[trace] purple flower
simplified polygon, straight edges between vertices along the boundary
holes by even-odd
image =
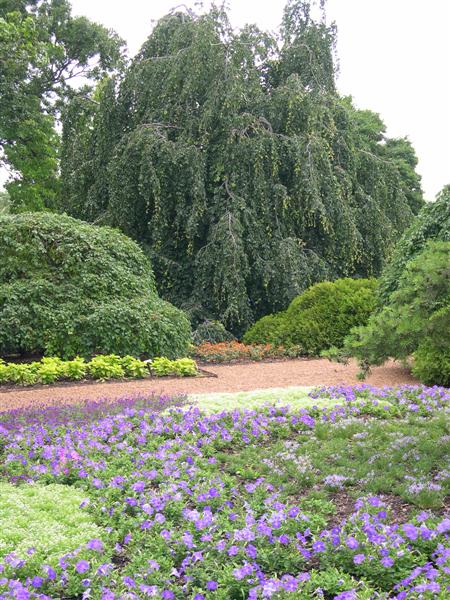
[[[87,541],[86,548],[91,549],[101,553],[102,551],[103,553],[104,547],[102,541],[97,539],[93,539],[88,542]]]
[[[136,481],[131,487],[131,490],[132,488],[133,492],[137,492],[139,493],[144,491],[145,489],[145,481]]]
[[[324,542],[319,540],[318,540],[314,542],[312,546],[314,552],[319,553],[325,551],[326,547]]]
[[[416,540],[418,536],[418,531],[417,527],[412,524],[408,523],[405,523],[402,528],[404,532],[406,537],[411,540]]]
[[[351,536],[347,538],[345,544],[346,542],[347,547],[353,550],[358,548],[359,547],[359,543],[357,539]]]
[[[387,556],[381,559],[381,562],[384,567],[389,568],[393,566],[394,562],[394,561],[391,557]]]
[[[207,582],[206,586],[207,590],[212,591],[217,589],[218,588],[218,584],[216,581],[212,580],[211,580]]]
[[[334,597],[334,600],[356,600],[357,596],[356,590],[352,589],[352,590],[345,591],[340,593]]]
[[[357,565],[361,564],[365,560],[366,556],[363,554],[358,554],[353,557],[353,562]]]
[[[75,568],[78,573],[82,574],[88,571],[90,567],[90,565],[88,561],[84,560],[81,560],[76,563]]]

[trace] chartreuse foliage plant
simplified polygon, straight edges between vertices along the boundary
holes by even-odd
[[[142,378],[150,375],[159,376],[173,375],[184,376],[194,376],[198,374],[197,366],[194,360],[187,358],[173,360],[163,357],[156,358],[152,360],[143,361],[128,355],[123,357],[116,355],[97,355],[88,362],[79,357],[69,361],[65,361],[57,357],[46,357],[39,361],[27,363],[6,363],[0,359],[0,384],[17,384],[21,385],[50,384],[59,381],[75,381],[88,378],[99,380],[130,378]]]
[[[189,358],[184,358],[173,360],[163,357],[154,358],[150,363],[151,372],[157,376],[166,376],[170,375],[187,376],[194,376],[198,373],[195,361]]]
[[[288,387],[286,388],[273,388],[231,393],[218,393],[190,394],[188,397],[188,403],[199,407],[201,411],[207,413],[220,412],[224,410],[231,411],[236,409],[241,410],[262,408],[266,405],[275,405],[284,406],[288,405],[294,410],[311,407],[317,405],[321,406],[330,405],[330,398],[318,399],[314,399],[309,396],[310,387]]]
[[[239,30],[232,27],[225,7],[214,6],[203,15],[179,8],[160,19],[120,80],[104,79],[91,96],[76,97],[64,107],[61,155],[61,206],[76,218],[115,225],[142,244],[151,257],[159,290],[164,298],[189,311],[195,324],[207,319],[219,319],[231,333],[240,337],[257,318],[284,309],[292,299],[316,282],[350,276],[377,277],[398,238],[423,205],[415,152],[407,139],[388,139],[381,117],[369,111],[355,109],[350,98],[339,96],[335,83],[336,27],[328,24],[324,12],[312,10],[310,1],[288,0],[280,30],[272,34],[250,25]]]
[[[365,324],[376,305],[375,292],[377,283],[375,279],[355,279],[345,278],[331,282],[324,282],[316,284],[294,299],[286,311],[264,317],[253,325],[245,334],[243,340],[247,343],[259,343],[270,342],[287,347],[298,346],[305,355],[317,355],[333,346],[342,344],[345,337],[354,326]]]
[[[78,355],[87,358],[95,354],[111,354],[179,357],[186,355],[191,339],[190,323],[184,313],[158,297],[150,263],[138,245],[116,230],[90,225],[67,216],[47,213],[24,213],[19,215],[0,215],[0,355],[29,353],[70,358]]]
[[[244,406],[229,405],[205,414],[198,406],[165,408],[175,404],[166,396],[146,402],[125,398],[98,406],[57,407],[0,413],[0,483],[8,489],[7,512],[13,523],[30,523],[21,498],[28,493],[46,507],[38,533],[46,522],[48,526],[37,541],[33,527],[24,530],[23,557],[20,561],[6,547],[3,555],[0,594],[6,599],[74,598],[192,600],[332,599],[336,600],[447,599],[450,521],[443,512],[449,489],[448,388],[413,386],[379,389],[365,385],[313,389],[306,393],[294,391],[291,399],[304,400],[292,406],[269,402],[264,406]],[[58,494],[49,492],[56,482],[68,497],[72,492],[83,509],[74,507],[67,518]],[[81,520],[89,533],[69,541],[69,534]],[[8,525],[0,534],[13,542],[20,528]],[[59,531],[67,543],[58,551],[59,538],[52,524],[61,511]],[[42,552],[42,542],[48,541],[55,553]],[[90,530],[86,518],[98,528],[95,533]],[[21,482],[19,486],[6,483],[7,479]],[[29,513],[36,515],[35,503]]]
[[[0,480],[0,564],[2,564],[2,577],[8,578],[22,562],[21,576],[34,582],[33,587],[40,588],[45,578],[54,578],[62,557],[78,549],[77,564],[82,565],[87,564],[92,568],[101,564],[99,550],[103,551],[104,541],[108,536],[107,532],[95,524],[94,518],[79,506],[86,501],[86,494],[75,487],[56,483],[25,485],[15,485]],[[75,569],[71,569],[68,574],[67,588],[74,592],[84,590],[81,581],[84,577]]]

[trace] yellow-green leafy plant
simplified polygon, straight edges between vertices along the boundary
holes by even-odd
[[[197,374],[197,367],[194,360],[187,358],[172,360],[165,357],[157,357],[151,363],[151,369],[153,374],[157,376],[179,375],[180,376],[193,376]]]
[[[99,355],[94,357],[88,364],[88,370],[90,375],[95,379],[108,379],[123,378],[125,375],[125,371],[121,363],[121,358],[116,355],[113,354],[109,355]]]
[[[66,553],[82,549],[77,559],[87,558],[92,559],[89,555],[93,555],[95,561],[95,553],[89,551],[85,546],[89,541],[106,539],[106,533],[94,523],[89,513],[79,507],[86,495],[72,486],[56,484],[43,485],[35,484],[15,485],[0,481],[0,564],[4,564],[5,570],[1,576],[8,576],[8,562],[3,559],[13,551],[18,559],[25,560],[20,572],[24,577],[41,574],[42,564],[57,568],[59,559]],[[30,548],[35,551],[30,553]]]
[[[120,363],[125,373],[126,377],[138,378],[142,378],[149,374],[148,364],[146,362],[131,356],[127,355],[120,359]]]

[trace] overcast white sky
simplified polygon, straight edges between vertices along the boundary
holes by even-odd
[[[351,94],[357,107],[370,109],[379,112],[387,126],[388,136],[408,136],[414,145],[419,158],[419,169],[427,199],[432,199],[445,183],[450,183],[450,0],[332,0],[328,0],[327,11],[329,20],[336,21],[338,28],[338,55],[340,63],[339,89],[342,94]],[[157,20],[180,2],[173,0],[72,0],[74,14],[83,15],[114,29],[126,40],[131,56],[135,53],[151,31],[153,20]],[[249,22],[256,23],[263,29],[276,30],[280,22],[285,0],[230,0],[232,23],[237,27]],[[183,0],[188,6],[193,7],[193,1]]]

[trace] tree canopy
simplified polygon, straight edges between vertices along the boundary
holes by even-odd
[[[384,306],[389,300],[391,295],[398,287],[400,279],[408,263],[423,250],[426,244],[434,240],[450,242],[450,185],[446,185],[437,196],[436,200],[426,204],[412,224],[406,231],[396,246],[391,259],[384,269],[378,292],[380,306]]]
[[[285,308],[293,298],[316,281],[346,276],[373,276],[379,273],[394,244],[423,203],[414,150],[406,139],[388,140],[381,117],[369,111],[355,110],[350,98],[341,98],[336,91],[334,51],[337,30],[322,17],[314,20],[309,2],[289,1],[279,33],[272,36],[251,25],[237,31],[231,28],[226,11],[215,7],[205,15],[176,11],[161,19],[122,77],[102,80],[91,97],[76,96],[65,108],[61,160],[61,203],[74,217],[115,225],[140,242],[151,258],[159,288],[164,297],[186,310],[196,319],[218,318],[235,333],[241,333],[259,316]]]
[[[45,208],[55,208],[58,199],[59,185],[59,147],[60,137],[55,127],[55,119],[67,98],[74,95],[86,96],[90,83],[113,71],[122,64],[121,41],[115,33],[83,17],[72,17],[69,0],[1,0],[0,5],[0,163],[11,171],[11,179],[7,186],[15,210],[33,210]]]

